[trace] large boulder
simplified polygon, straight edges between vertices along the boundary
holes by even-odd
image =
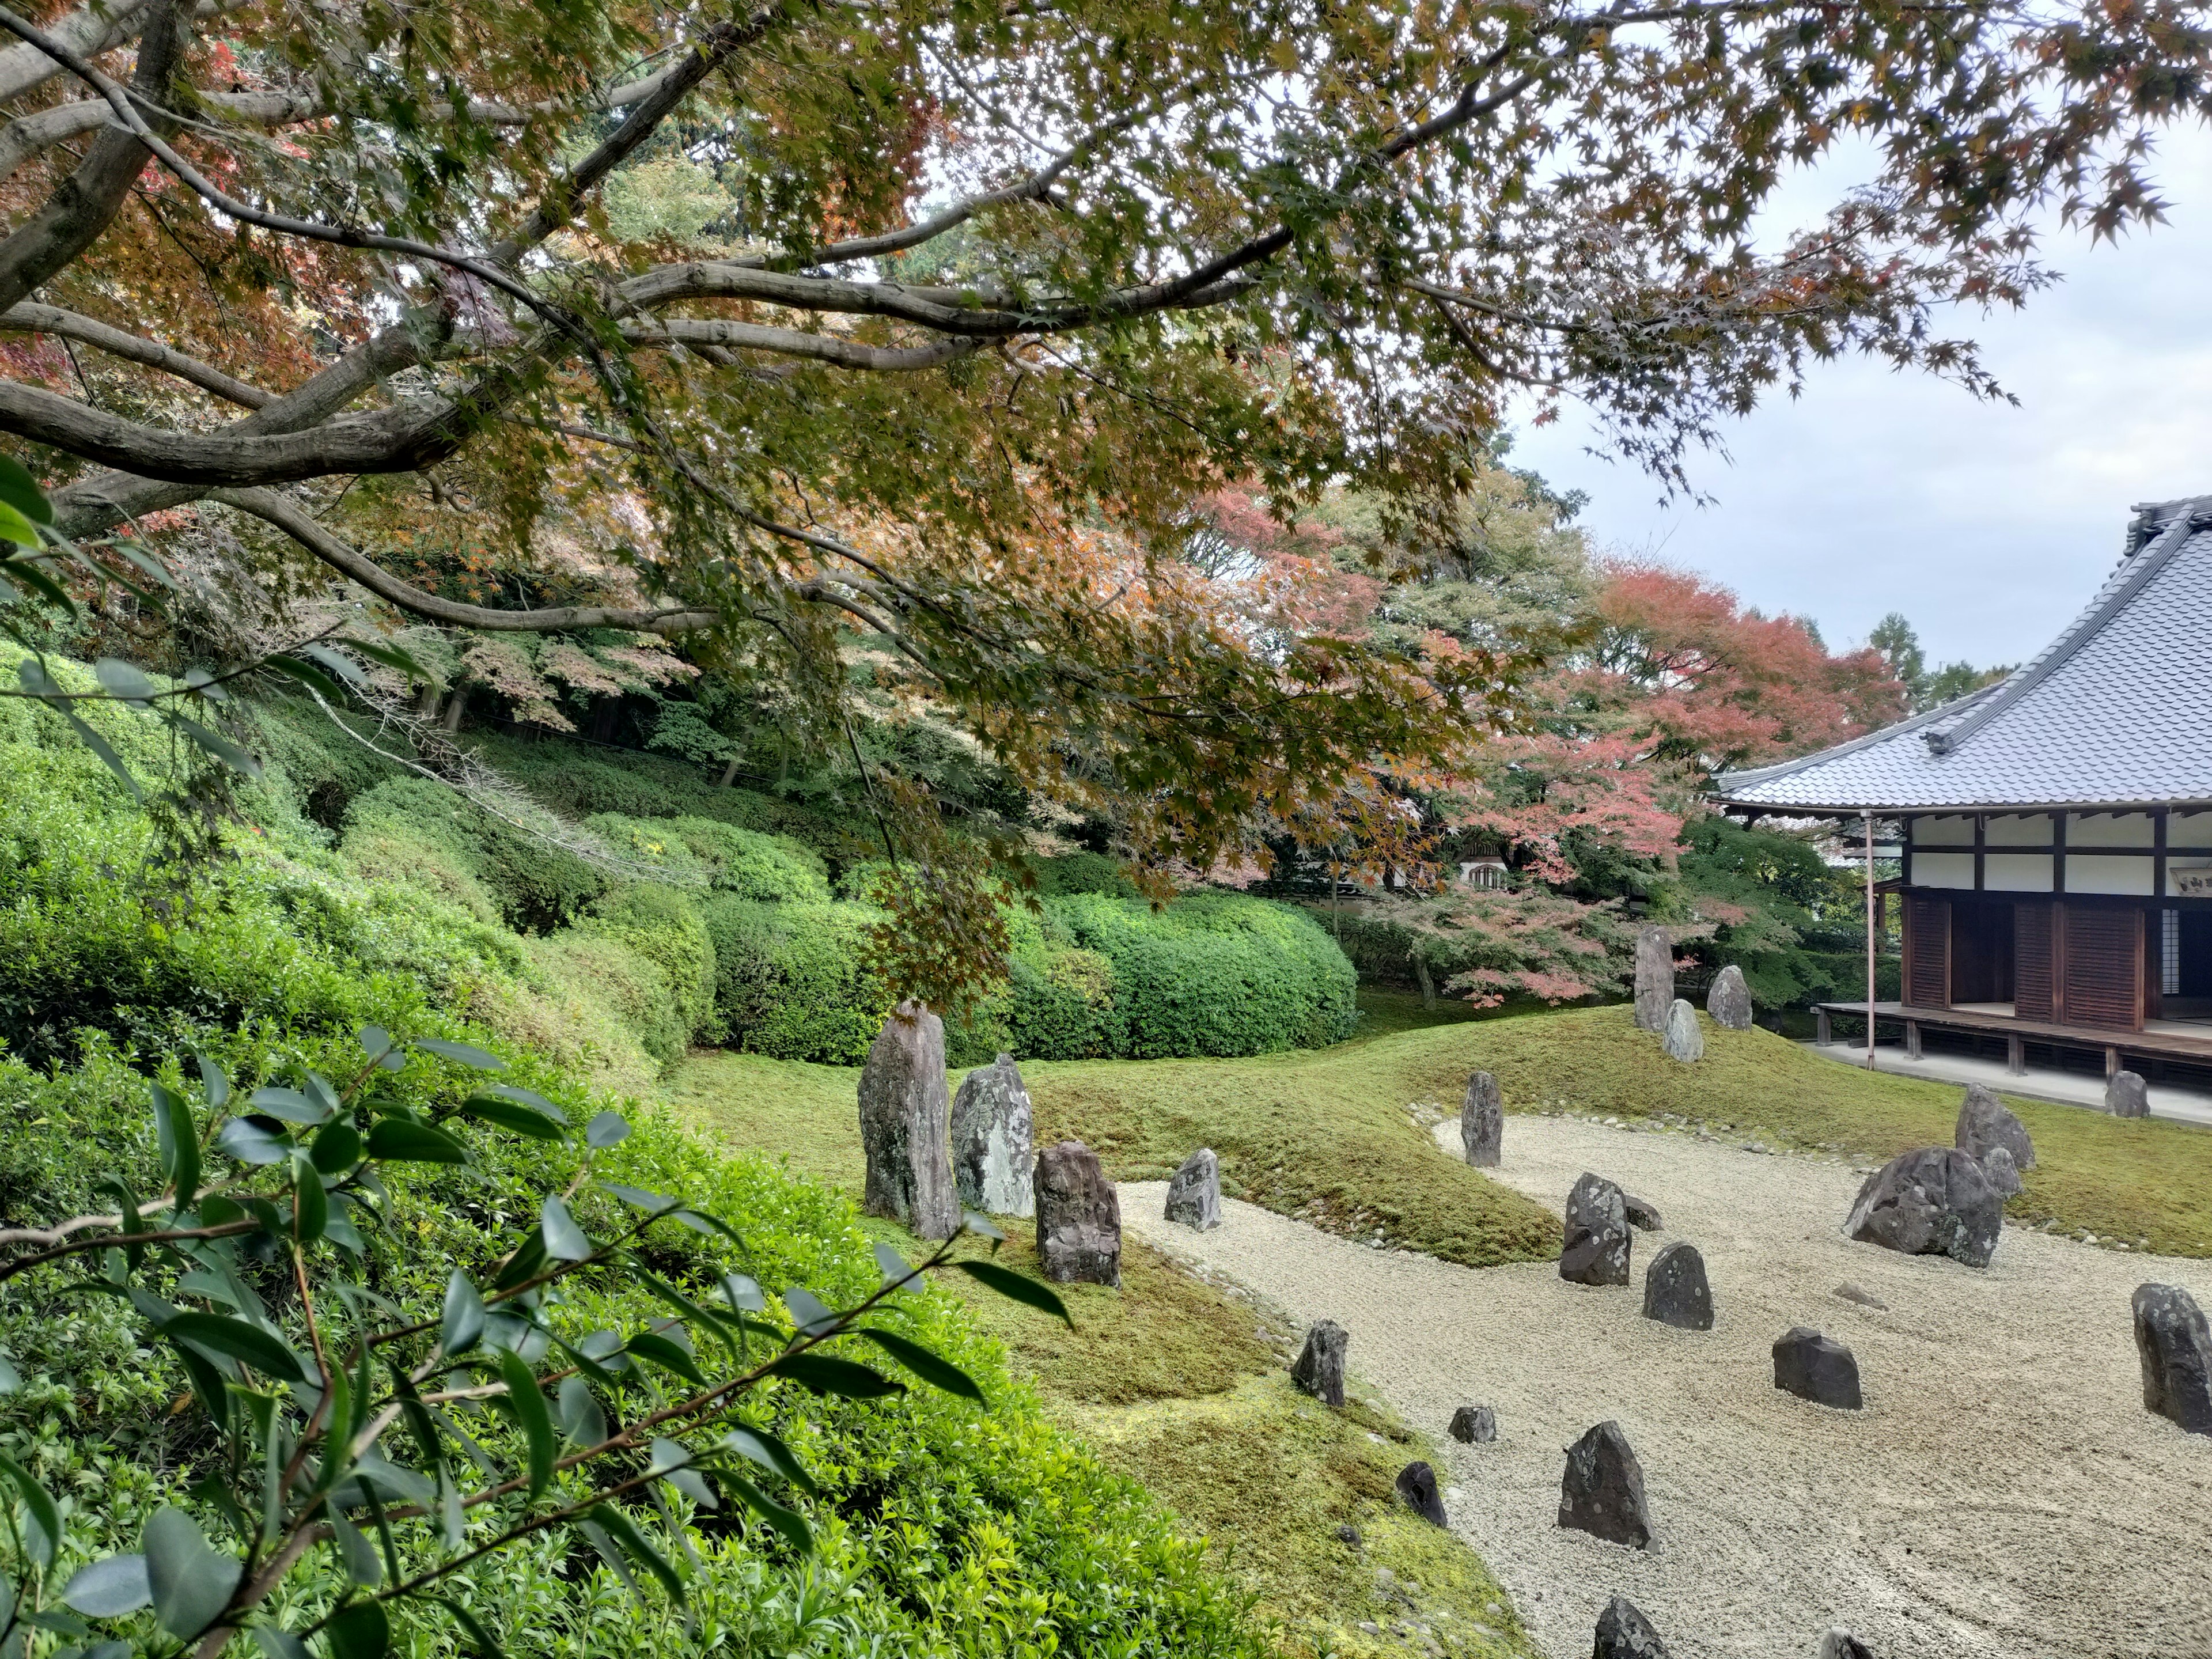
[[[1636,1548],[1648,1548],[1653,1539],[1640,1465],[1617,1423],[1609,1420],[1595,1426],[1567,1449],[1558,1525],[1583,1530],[1603,1540]]]
[[[1492,1407],[1465,1404],[1456,1409],[1449,1425],[1449,1431],[1452,1437],[1464,1443],[1490,1443],[1497,1440],[1497,1425],[1494,1410]]]
[[[1201,1148],[1192,1154],[1170,1177],[1165,1200],[1164,1219],[1206,1231],[1222,1224],[1218,1159],[1211,1148]]]
[[[961,1084],[951,1106],[951,1146],[955,1176],[963,1204],[988,1214],[1028,1217],[1034,1210],[1034,1158],[1031,1103],[1013,1056],[1001,1052],[991,1066],[971,1071]]]
[[[1593,1285],[1626,1285],[1629,1281],[1631,1241],[1623,1194],[1617,1186],[1591,1172],[1579,1177],[1566,1200],[1559,1274],[1564,1280]]]
[[[1300,1352],[1291,1370],[1291,1381],[1299,1389],[1332,1407],[1341,1407],[1345,1402],[1345,1376],[1348,1333],[1334,1321],[1323,1319],[1309,1328]]]
[[[2011,1153],[2004,1146],[1992,1146],[1981,1160],[1984,1174],[2001,1198],[2008,1199],[2022,1192],[2023,1185]]]
[[[1856,1360],[1849,1349],[1812,1328],[1794,1327],[1772,1345],[1775,1388],[1814,1402],[1838,1409],[1859,1410],[1863,1405]]]
[[[2206,1316],[2188,1291],[2172,1285],[2146,1284],[2136,1289],[2132,1299],[2135,1333],[2141,1364],[2146,1409],[2169,1419],[2190,1433],[2212,1435],[2212,1331]]]
[[[1395,1487],[1398,1495],[1414,1512],[1439,1528],[1448,1528],[1449,1522],[1432,1467],[1423,1460],[1407,1464],[1395,1478]]]
[[[1466,1162],[1473,1167],[1498,1168],[1501,1161],[1503,1119],[1502,1092],[1493,1074],[1479,1071],[1471,1075],[1466,1090],[1462,1116],[1462,1135]]]
[[[2032,1140],[2018,1117],[1987,1087],[1978,1084],[1966,1086],[1956,1123],[1954,1145],[1978,1160],[1995,1146],[2002,1146],[2010,1152],[2018,1170],[2024,1173],[2037,1167]]]
[[[1625,1598],[1616,1595],[1611,1598],[1596,1623],[1592,1659],[1668,1659],[1668,1650],[1660,1636],[1640,1610]]]
[[[921,1239],[950,1237],[961,1225],[961,1205],[949,1150],[946,1073],[942,1021],[919,1002],[907,1000],[891,1013],[872,1046],[859,1081],[859,1115],[866,1162],[864,1212],[899,1222]]]
[[[2149,1110],[2147,1083],[2143,1077],[2133,1072],[2123,1070],[2117,1073],[2108,1080],[2105,1093],[2105,1108],[2115,1116],[2136,1118],[2148,1117]]]
[[[1678,998],[1672,1002],[1666,1014],[1662,1033],[1662,1048],[1670,1057],[1680,1062],[1690,1063],[1701,1060],[1704,1050],[1704,1036],[1693,1007],[1687,1000]]]
[[[1707,994],[1706,1010],[1717,1024],[1726,1030],[1749,1030],[1753,1024],[1753,1005],[1743,975],[1739,966],[1729,963],[1716,975]]]
[[[1656,1031],[1663,1028],[1670,1004],[1675,1000],[1673,943],[1668,929],[1656,924],[1647,924],[1638,932],[1635,946],[1634,1000],[1635,1023],[1639,1028]]]
[[[1091,1282],[1119,1287],[1121,1239],[1117,1194],[1096,1154],[1080,1141],[1066,1140],[1043,1150],[1036,1158],[1034,1177],[1037,1249],[1045,1277],[1058,1282]]]
[[[1907,1254],[1944,1255],[1978,1268],[1988,1266],[2001,1230],[2003,1202],[1976,1157],[1960,1150],[1930,1147],[1902,1153],[1866,1180],[1844,1225],[1848,1237]]]
[[[1647,1267],[1642,1315],[1681,1330],[1710,1331],[1714,1326],[1713,1302],[1701,1252],[1687,1243],[1677,1242],[1662,1248]]]

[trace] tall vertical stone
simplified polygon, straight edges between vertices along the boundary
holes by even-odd
[[[1687,1064],[1701,1060],[1704,1051],[1704,1036],[1692,1006],[1686,1000],[1677,998],[1671,1003],[1663,1023],[1662,1044],[1665,1052],[1673,1059]]]
[[[1211,1148],[1200,1148],[1191,1155],[1170,1178],[1165,1200],[1164,1218],[1201,1231],[1208,1231],[1221,1225],[1219,1170],[1218,1156]]]
[[[1593,1285],[1628,1284],[1632,1248],[1623,1194],[1616,1185],[1592,1173],[1586,1173],[1577,1179],[1567,1199],[1559,1273],[1564,1280]]]
[[[1348,1333],[1334,1321],[1322,1319],[1309,1328],[1300,1352],[1291,1370],[1291,1382],[1302,1391],[1335,1408],[1345,1404],[1346,1357],[1348,1346]]]
[[[1716,976],[1708,992],[1706,1010],[1718,1025],[1726,1030],[1749,1030],[1753,1024],[1753,1004],[1741,968],[1733,963],[1723,967]]]
[[[1465,1161],[1473,1167],[1498,1168],[1501,1161],[1503,1116],[1502,1092],[1494,1075],[1480,1070],[1472,1074],[1467,1087],[1461,1121]]]
[[[1668,929],[1656,924],[1647,924],[1638,932],[1635,950],[1635,1022],[1639,1028],[1654,1031],[1663,1030],[1669,1006],[1675,1000],[1672,942]]]
[[[2122,1069],[2108,1079],[2104,1097],[2106,1110],[2116,1116],[2140,1118],[2148,1116],[2147,1081],[2141,1074]]]
[[[2139,1286],[2132,1298],[2135,1334],[2140,1358],[2144,1403],[2148,1410],[2167,1418],[2189,1432],[2212,1436],[2212,1325],[2189,1292],[2179,1287],[2153,1283]]]
[[[949,1109],[942,1021],[921,1003],[909,1000],[895,1009],[872,1046],[859,1083],[860,1121],[866,1165],[863,1208],[869,1214],[898,1221],[922,1239],[950,1237],[960,1226],[961,1207],[949,1150]]]
[[[951,1106],[951,1145],[954,1171],[962,1203],[987,1214],[1025,1217],[1034,1213],[1031,1103],[1013,1056],[1002,1052],[990,1066],[972,1070],[961,1084]]]
[[[1045,1277],[1058,1282],[1093,1282],[1119,1287],[1121,1236],[1117,1194],[1096,1154],[1080,1141],[1066,1140],[1042,1150],[1036,1158],[1034,1176],[1037,1249]]]
[[[1649,1548],[1653,1537],[1640,1464],[1618,1424],[1608,1420],[1592,1428],[1567,1449],[1558,1525],[1585,1531],[1602,1540],[1633,1548]]]

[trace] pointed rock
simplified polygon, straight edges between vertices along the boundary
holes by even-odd
[[[1985,1085],[1967,1085],[1955,1127],[1954,1146],[1978,1159],[1995,1146],[2004,1146],[2011,1153],[2017,1170],[2023,1174],[2037,1167],[2031,1138],[2017,1116]]]
[[[1345,1376],[1348,1333],[1334,1321],[1323,1319],[1309,1328],[1300,1353],[1291,1370],[1291,1381],[1300,1390],[1333,1407],[1341,1407],[1345,1402]]]
[[[1458,1407],[1449,1425],[1449,1431],[1454,1438],[1464,1443],[1490,1443],[1497,1439],[1497,1424],[1493,1407],[1468,1404]]]
[[[1704,1052],[1704,1036],[1694,1009],[1686,1000],[1676,999],[1667,1012],[1662,1035],[1662,1045],[1666,1053],[1676,1060],[1686,1063],[1700,1060]]]
[[[1864,1182],[1844,1229],[1849,1237],[1906,1254],[1947,1255],[1971,1267],[1987,1267],[2000,1235],[2003,1202],[1975,1157],[1961,1151],[1931,1146],[1900,1154]]]
[[[1472,1167],[1498,1168],[1501,1159],[1503,1119],[1502,1091],[1493,1074],[1479,1071],[1471,1075],[1465,1092],[1461,1124],[1465,1161]]]
[[[859,1113],[866,1162],[863,1208],[866,1214],[898,1221],[921,1239],[950,1237],[960,1226],[961,1207],[948,1146],[948,1109],[943,1029],[940,1018],[917,1001],[903,1001],[885,1022],[868,1054],[859,1083]]]
[[[1031,1102],[1012,1055],[1001,1052],[991,1066],[970,1071],[961,1085],[951,1104],[951,1139],[955,1174],[962,1203],[987,1214],[1028,1217],[1034,1211]]]
[[[1643,1307],[1644,1316],[1684,1330],[1707,1331],[1714,1327],[1713,1304],[1705,1268],[1700,1252],[1690,1243],[1677,1242],[1661,1249],[1647,1267]]]
[[[1838,1627],[1832,1627],[1823,1635],[1816,1659],[1874,1659],[1873,1651],[1848,1632]]]
[[[1656,1231],[1663,1230],[1663,1220],[1656,1206],[1646,1200],[1624,1191],[1623,1197],[1625,1215],[1630,1224],[1640,1231]]]
[[[1656,924],[1647,924],[1638,932],[1635,946],[1634,992],[1635,1022],[1639,1028],[1656,1031],[1663,1029],[1669,1005],[1675,1000],[1672,939],[1668,929]]]
[[[1774,1343],[1772,1350],[1776,1388],[1814,1402],[1839,1409],[1858,1410],[1863,1405],[1858,1371],[1851,1351],[1812,1328],[1794,1327]]]
[[[1037,1249],[1045,1277],[1060,1283],[1089,1282],[1119,1287],[1121,1239],[1117,1194],[1095,1153],[1080,1141],[1066,1140],[1043,1150],[1036,1159],[1034,1178]]]
[[[2212,1327],[2190,1292],[2177,1286],[2147,1283],[2136,1290],[2132,1300],[2135,1334],[2141,1363],[2144,1405],[2151,1413],[2166,1417],[2190,1433],[2212,1435]]]
[[[1193,1153],[1170,1178],[1165,1200],[1164,1219],[1208,1231],[1222,1224],[1218,1157],[1211,1148],[1202,1148]]]
[[[1626,1285],[1629,1282],[1631,1242],[1623,1195],[1618,1187],[1591,1172],[1579,1177],[1566,1201],[1559,1274],[1564,1280],[1593,1285]]]
[[[1592,1428],[1567,1449],[1558,1525],[1583,1530],[1605,1540],[1635,1548],[1648,1548],[1653,1539],[1640,1465],[1617,1423],[1608,1420]]]
[[[2108,1080],[2105,1093],[2105,1108],[2115,1116],[2137,1118],[2148,1116],[2148,1085],[2140,1074],[2124,1070],[2117,1073]]]
[[[1409,1463],[1397,1476],[1394,1484],[1399,1496],[1414,1512],[1439,1528],[1448,1528],[1449,1523],[1432,1467],[1424,1460]]]
[[[1626,1599],[1617,1595],[1611,1598],[1597,1621],[1592,1659],[1668,1659],[1668,1650],[1657,1632],[1640,1610]]]
[[[1740,967],[1733,963],[1724,966],[1716,976],[1708,992],[1706,1011],[1718,1025],[1728,1030],[1749,1030],[1753,1024],[1753,1006],[1747,986]]]

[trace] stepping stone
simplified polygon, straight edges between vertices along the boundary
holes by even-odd
[[[1857,1410],[1863,1407],[1858,1372],[1851,1351],[1809,1327],[1796,1327],[1776,1341],[1772,1348],[1775,1388],[1813,1402],[1839,1409]]]
[[[1472,1167],[1498,1168],[1501,1159],[1503,1118],[1502,1092],[1492,1073],[1478,1071],[1471,1075],[1464,1098],[1461,1123],[1465,1160]]]
[[[1662,1638],[1640,1610],[1622,1596],[1612,1596],[1600,1617],[1595,1628],[1593,1659],[1668,1659],[1668,1650]]]
[[[1647,1267],[1643,1307],[1644,1316],[1683,1330],[1708,1331],[1714,1326],[1714,1310],[1709,1283],[1700,1251],[1687,1243],[1677,1242],[1663,1248]]]
[[[1607,1541],[1639,1549],[1649,1547],[1653,1538],[1640,1465],[1618,1424],[1608,1420],[1593,1427],[1567,1450],[1558,1525],[1582,1530]]]
[[[2022,1174],[2037,1167],[2031,1138],[2018,1117],[1985,1085],[1967,1085],[1954,1129],[1954,1146],[1979,1159],[1992,1147],[2002,1145],[2010,1152],[2016,1167]]]
[[[1449,1425],[1449,1431],[1454,1438],[1464,1443],[1489,1443],[1497,1439],[1497,1423],[1492,1407],[1471,1405],[1458,1407]]]
[[[1170,1180],[1165,1202],[1164,1219],[1204,1231],[1221,1225],[1218,1158],[1211,1148],[1201,1148],[1189,1157]]]
[[[985,1214],[1027,1217],[1034,1213],[1034,1156],[1031,1102],[1012,1055],[1001,1052],[991,1066],[969,1072],[955,1095],[951,1108],[951,1146],[955,1176],[962,1203]]]
[[[1624,1191],[1623,1195],[1624,1213],[1630,1224],[1640,1231],[1656,1231],[1663,1230],[1663,1222],[1658,1209],[1648,1200]]]
[[[1999,1238],[2004,1205],[1974,1153],[1931,1146],[1903,1153],[1867,1178],[1844,1228],[1850,1237],[1911,1255],[1947,1255],[1971,1267],[1986,1267]]]
[[[1060,1283],[1091,1282],[1119,1288],[1121,1237],[1117,1193],[1096,1154],[1080,1141],[1066,1140],[1044,1150],[1036,1158],[1034,1178],[1037,1248],[1045,1277]]]
[[[1431,1466],[1423,1460],[1409,1463],[1395,1478],[1395,1487],[1400,1498],[1416,1513],[1439,1528],[1449,1528],[1448,1520]]]
[[[2136,1290],[2132,1300],[2135,1334],[2141,1363],[2144,1404],[2148,1411],[2166,1418],[2190,1433],[2212,1435],[2212,1326],[2189,1291],[2172,1285],[2146,1284]]]
[[[910,999],[890,1015],[870,1049],[858,1085],[860,1124],[866,1160],[863,1210],[866,1214],[897,1221],[923,1240],[949,1238],[961,1225],[961,1206],[950,1152],[945,1048],[941,1018]]]
[[[2148,1117],[2149,1109],[2146,1081],[2141,1075],[2129,1071],[2119,1071],[2108,1080],[2105,1093],[2105,1108],[2116,1116],[2135,1118]]]
[[[1740,967],[1729,963],[1717,975],[1708,993],[1706,1012],[1723,1030],[1750,1030],[1753,1022],[1753,1009],[1751,996]]]
[[[1566,1200],[1563,1244],[1558,1270],[1562,1279],[1591,1285],[1625,1285],[1628,1282],[1632,1245],[1622,1193],[1618,1187],[1591,1172],[1579,1177]]]
[[[1345,1402],[1345,1363],[1349,1334],[1334,1321],[1322,1320],[1309,1328],[1300,1353],[1291,1370],[1291,1381],[1299,1389],[1330,1407],[1341,1408]]]

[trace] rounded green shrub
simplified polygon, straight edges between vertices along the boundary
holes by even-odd
[[[701,913],[684,894],[653,884],[638,883],[619,887],[601,898],[572,931],[617,943],[652,964],[665,981],[665,1006],[638,1027],[648,1052],[667,1062],[678,1058],[694,1038],[715,1030],[716,953]]]
[[[784,903],[717,894],[701,906],[715,962],[715,1008],[729,1042],[747,1050],[779,1058],[834,1064],[860,1064],[890,1008],[892,999],[865,964],[866,931],[874,912],[851,903]]]
[[[373,875],[405,883],[411,869],[471,909],[488,898],[507,924],[520,932],[542,933],[574,921],[608,885],[605,875],[572,854],[531,838],[494,818],[450,787],[428,779],[409,776],[382,782],[355,800],[347,812],[342,848]]]

